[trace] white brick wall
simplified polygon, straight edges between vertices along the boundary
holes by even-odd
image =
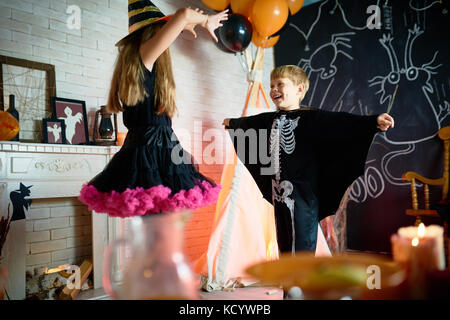
[[[106,103],[107,92],[116,55],[115,42],[127,33],[127,0],[114,1],[110,4],[110,0],[26,0],[22,1],[12,0],[0,0],[0,54],[24,59],[53,64],[56,70],[56,83],[57,96],[71,98],[86,101],[89,120],[90,136],[92,133],[94,112],[102,105]],[[78,5],[81,9],[81,30],[67,28],[66,22],[69,16],[66,12],[68,5]],[[124,131],[120,116],[120,131]]]
[[[57,96],[86,100],[90,123],[90,135],[93,127],[93,115],[100,105],[105,104],[116,53],[115,43],[123,36],[127,34],[127,0],[27,0],[23,1],[9,0],[0,0],[0,54],[47,63],[56,65]],[[182,124],[179,119],[184,119],[189,122],[192,111],[196,111],[199,116],[204,109],[208,115],[211,111],[221,116],[239,115],[245,100],[247,83],[237,58],[233,55],[224,53],[217,49],[204,30],[198,29],[199,39],[194,41],[190,35],[183,36],[175,44],[172,49],[176,81],[178,86],[177,95],[180,108],[179,118],[173,121]],[[207,9],[200,0],[181,1],[183,0],[163,1],[154,0],[154,3],[160,7],[162,11],[168,14],[183,6],[199,7]],[[81,30],[70,29],[65,25],[69,16],[66,12],[68,5],[77,4],[81,9]],[[267,50],[266,64],[269,72],[273,64],[271,50]],[[125,130],[119,117],[121,131]]]
[[[27,253],[26,262],[27,270],[32,272],[34,268],[45,267],[55,267],[62,264],[81,263],[83,259],[92,255],[92,235],[91,214],[84,205],[75,198],[63,198],[59,199],[34,199],[27,215],[27,232],[26,236],[27,246]]]

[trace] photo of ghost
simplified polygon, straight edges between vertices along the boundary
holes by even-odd
[[[53,97],[52,96],[53,118],[64,121],[65,127],[65,142],[63,143],[76,145],[81,144],[87,144],[89,140],[85,102],[76,100]]]
[[[77,124],[82,124],[82,116],[81,112],[75,113],[77,114],[72,115],[72,110],[68,105],[64,110],[65,116],[61,117],[58,118],[60,119],[64,119],[66,124],[66,137],[67,141],[69,144],[73,144],[72,141],[75,135],[75,128]]]
[[[43,129],[44,141],[45,143],[64,144],[66,143],[65,127],[66,127],[64,120],[60,119],[43,119]]]
[[[53,133],[54,137],[53,139],[56,143],[57,142],[60,140],[60,135],[62,128],[60,127],[55,123],[53,126],[54,127],[47,127],[48,132]]]

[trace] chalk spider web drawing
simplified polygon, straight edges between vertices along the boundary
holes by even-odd
[[[51,112],[47,103],[46,97],[46,93],[49,88],[47,84],[45,71],[13,65],[6,64],[2,64],[2,73],[3,81],[0,85],[3,90],[3,99],[5,103],[5,109],[10,106],[7,105],[10,93],[15,96],[15,105],[20,115],[21,139],[37,142],[42,140],[42,128],[40,125],[40,119],[51,117]]]

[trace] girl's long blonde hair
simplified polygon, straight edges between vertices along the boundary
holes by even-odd
[[[135,32],[126,39],[119,47],[119,51],[112,79],[108,98],[107,107],[110,112],[117,113],[124,110],[122,104],[129,106],[134,106],[138,103],[143,101],[148,95],[144,86],[144,77],[145,67],[141,61],[139,50],[141,43],[147,40],[155,34],[161,27],[163,23],[154,23],[147,27]],[[160,55],[156,61],[156,74],[154,94],[155,94],[154,103],[157,114],[167,114],[171,119],[176,112],[175,97],[175,84],[173,74],[171,58],[169,48]]]

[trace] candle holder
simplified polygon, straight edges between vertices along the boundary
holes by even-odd
[[[95,119],[93,136],[95,144],[100,145],[111,146],[116,144],[117,138],[117,115],[111,113],[106,110],[106,106],[101,106],[100,110],[97,110],[95,114]],[[111,119],[111,115],[113,115],[114,125]]]

